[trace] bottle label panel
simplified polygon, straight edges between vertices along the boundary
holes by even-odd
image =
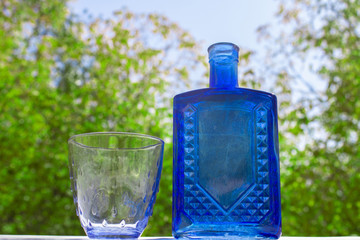
[[[193,222],[232,222],[259,223],[269,214],[270,206],[268,147],[268,106],[260,105],[250,110],[237,107],[230,107],[220,106],[210,108],[188,105],[184,112],[184,211]]]
[[[251,121],[252,116],[250,111],[236,109],[236,108],[215,107],[210,109],[208,108],[200,109],[196,112],[198,120],[197,133],[198,145],[198,184],[214,198],[224,210],[229,209],[244,192],[254,181],[254,173],[252,169],[253,157],[251,143],[252,130]]]

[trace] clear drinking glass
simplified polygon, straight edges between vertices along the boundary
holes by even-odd
[[[89,238],[138,238],[144,230],[152,213],[153,207],[159,187],[159,183],[161,174],[164,142],[160,138],[134,133],[90,133],[72,136],[68,141],[69,151],[69,162],[71,185],[77,214],[80,218],[81,224]]]

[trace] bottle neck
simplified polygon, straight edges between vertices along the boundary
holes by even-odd
[[[237,61],[231,61],[225,60],[224,62],[214,61],[210,61],[210,88],[234,88],[238,87],[238,68]]]
[[[238,87],[238,56],[239,48],[235,45],[231,43],[221,42],[222,43],[217,43],[210,46],[208,50],[209,54],[210,72],[210,88],[234,88]]]

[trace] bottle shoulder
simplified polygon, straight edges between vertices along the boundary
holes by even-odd
[[[250,101],[258,99],[257,100],[261,99],[265,100],[269,100],[276,103],[277,101],[276,95],[272,93],[264,91],[246,88],[234,88],[230,89],[226,88],[202,88],[204,89],[199,89],[186,92],[179,94],[174,97],[174,103],[181,102],[191,102],[204,101],[210,100],[213,98],[219,98],[220,95],[224,97],[228,96],[232,96],[232,98],[246,99]]]

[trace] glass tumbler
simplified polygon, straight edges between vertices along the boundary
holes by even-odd
[[[161,174],[164,142],[160,138],[134,133],[110,133],[91,133],[76,135],[70,138],[68,142],[69,152],[69,162],[71,185],[77,214],[80,219],[81,224],[89,238],[138,238],[144,230],[152,213],[153,207],[159,187]]]

